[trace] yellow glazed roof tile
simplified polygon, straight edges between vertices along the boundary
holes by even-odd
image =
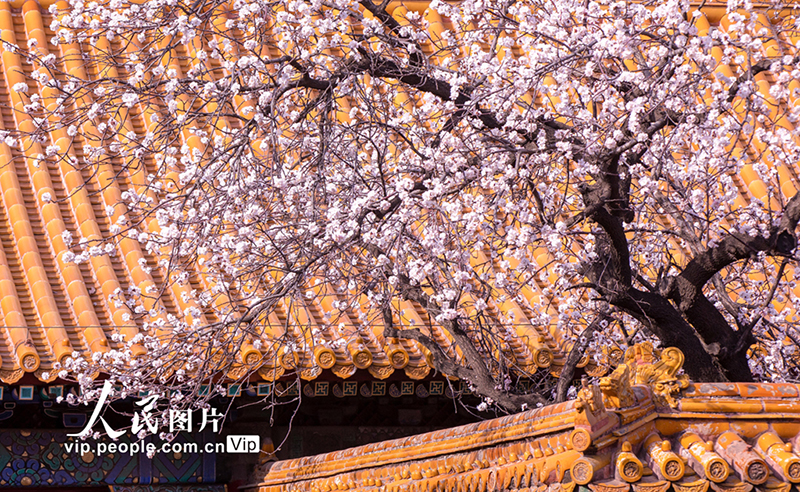
[[[16,382],[26,371],[53,378],[52,364],[77,349],[85,354],[114,345],[112,334],[125,333],[131,338],[139,328],[125,303],[113,303],[108,297],[120,293],[121,301],[130,287],[147,293],[152,286],[160,294],[144,300],[147,309],[166,322],[168,315],[189,320],[196,316],[206,324],[213,315],[198,304],[191,291],[211,289],[199,265],[195,277],[185,284],[169,282],[153,258],[143,253],[136,240],[120,238],[113,255],[95,256],[81,269],[68,262],[72,246],[64,235],[93,239],[105,236],[124,211],[117,206],[126,190],[148,196],[147,164],[141,161],[129,167],[127,176],[106,165],[93,175],[74,169],[66,159],[56,162],[36,158],[43,153],[40,143],[28,142],[21,151],[0,143],[0,186],[3,196],[5,229],[12,234],[3,240],[0,261],[0,289],[13,298],[3,302],[4,344],[39,355],[40,363],[23,365],[21,357],[3,362],[0,379],[7,383]],[[264,358],[263,378],[275,378],[299,363],[304,378],[312,379],[328,368],[341,378],[351,377],[357,369],[369,371],[373,377],[384,378],[399,370],[416,379],[428,376],[428,352],[414,341],[385,339],[374,326],[375,312],[364,321],[355,310],[341,313],[340,320],[349,331],[344,335],[326,321],[322,313],[334,311],[325,296],[321,304],[280,309],[282,319],[271,313],[262,346],[269,347],[270,332],[278,336],[287,330],[303,338],[298,326],[319,326],[318,339],[306,340],[307,360],[293,361],[274,355]],[[516,361],[530,372],[540,369],[557,373],[571,344],[557,325],[537,326],[532,321],[538,304],[549,305],[548,282],[553,283],[557,275],[551,272],[522,290],[523,298],[505,300],[494,308],[498,318],[504,317],[513,335],[508,346]],[[48,3],[31,1],[0,4],[0,38],[11,43],[22,43],[17,34],[38,39],[39,50],[62,57],[64,70],[87,77],[77,44],[50,47]],[[25,79],[34,68],[11,51],[3,51],[0,98],[13,108],[14,123],[20,128],[33,126],[32,117],[23,110],[28,96],[8,89],[16,83],[36,84]],[[445,27],[442,19],[423,2],[407,2],[393,11],[401,23],[408,22],[403,13],[419,11],[430,21],[434,45]],[[750,163],[742,169],[742,203],[764,196],[767,190]],[[404,301],[394,312],[401,327],[431,324],[419,306]],[[141,134],[154,126],[150,114],[128,114],[120,121],[125,130]],[[51,140],[70,156],[83,155],[79,144],[61,129],[52,131]],[[800,186],[791,167],[775,162],[787,197]],[[498,259],[479,251],[474,259],[476,269],[502,271]],[[734,145],[741,156],[762,154],[765,146],[756,139]],[[728,26],[723,7],[711,6],[704,10],[710,22]],[[454,349],[446,333],[434,324],[429,331],[447,353]],[[544,247],[532,259],[543,269],[552,260]],[[587,372],[600,375],[607,370],[587,358]],[[758,78],[758,88],[769,101],[769,80]],[[88,121],[80,130],[85,134],[99,134],[98,129]],[[197,137],[188,133],[179,135],[184,143],[198,145]],[[244,359],[262,352],[250,345],[241,355]],[[187,68],[176,58],[169,63],[179,74]],[[146,221],[148,231],[161,231],[157,219]],[[348,337],[346,345],[327,348],[343,335]],[[720,64],[718,72],[733,78],[730,67]],[[120,76],[114,67],[98,67],[112,76]],[[72,347],[70,340],[84,340],[86,347]],[[251,102],[239,100],[237,111],[242,112]],[[20,272],[10,270],[10,263],[22,267]],[[31,330],[27,336],[20,337],[19,330]],[[789,129],[791,122],[781,121]]]

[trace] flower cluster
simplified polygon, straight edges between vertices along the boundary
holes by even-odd
[[[82,262],[99,255],[131,256],[133,242],[140,248],[140,280],[110,302],[128,306],[141,338],[116,342],[119,349],[62,370],[111,372],[128,392],[187,383],[188,375],[241,377],[254,370],[234,347],[253,346],[259,363],[315,371],[314,347],[330,347],[345,360],[351,343],[375,346],[385,342],[371,327],[388,323],[387,309],[404,328],[419,317],[403,314],[410,305],[429,311],[423,331],[449,348],[471,339],[492,378],[527,377],[536,369],[530,357],[542,337],[567,351],[600,310],[615,309],[615,319],[587,343],[593,366],[608,366],[612,352],[642,338],[659,338],[659,331],[626,301],[633,289],[657,295],[696,256],[732,237],[770,237],[797,185],[800,60],[794,18],[731,12],[715,27],[686,0],[656,2],[595,0],[432,2],[423,13],[397,7],[387,12],[371,1],[215,0],[198,7],[180,0],[71,2],[65,11],[52,6],[52,53],[80,42],[86,54],[86,71],[63,69],[66,62],[33,43],[25,53],[39,72],[37,80],[12,87],[21,94],[43,93],[37,110],[49,113],[37,130],[39,137],[60,129],[83,146],[79,159],[57,147],[48,147],[50,157],[75,159],[75,168],[114,169],[120,181],[120,201],[106,204],[109,249],[91,241],[74,240],[72,261]],[[754,258],[721,267],[704,291],[732,332],[754,321],[753,335],[769,357],[752,361],[754,371],[763,378],[796,377],[797,297],[793,264],[777,270],[782,259]],[[598,213],[620,218],[622,249]],[[446,350],[454,363],[468,366],[464,350]],[[165,272],[163,286],[155,283],[155,271]],[[499,399],[486,393],[481,409]],[[308,321],[320,311],[324,327]]]

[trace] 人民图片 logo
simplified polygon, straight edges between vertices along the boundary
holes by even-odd
[[[142,409],[133,415],[130,430],[133,435],[143,437],[142,432],[157,435],[164,424],[163,420],[153,414],[159,396],[153,395],[134,403]],[[127,431],[123,430],[117,430],[111,427],[108,423],[100,414],[113,388],[111,381],[105,381],[97,405],[82,432],[67,435],[71,437],[85,437],[91,435],[93,426],[100,420],[108,436],[115,440]],[[189,409],[169,409],[168,429],[170,433],[179,432],[193,432],[193,411]],[[221,427],[220,423],[224,417],[216,408],[201,408],[201,421],[197,431],[202,432],[209,424],[214,433],[218,432]]]
[[[146,397],[134,403],[140,409],[133,414],[129,430],[138,441],[131,442],[79,442],[65,443],[65,450],[70,453],[75,452],[81,455],[91,451],[97,455],[108,453],[136,454],[145,453],[150,457],[157,453],[256,453],[260,451],[260,435],[228,435],[225,442],[179,442],[170,440],[178,432],[202,432],[207,429],[219,434],[225,416],[215,408],[201,408],[199,422],[195,422],[193,411],[189,409],[169,409],[168,418],[158,417],[157,405],[158,395]],[[101,391],[97,404],[84,428],[78,433],[66,434],[70,437],[78,437],[84,439],[97,434],[92,429],[99,420],[106,433],[112,440],[116,441],[126,433],[127,428],[115,429],[100,415],[112,392],[113,388],[110,382],[106,381]],[[158,444],[144,439],[147,435],[163,436],[161,429],[168,430],[171,438]]]

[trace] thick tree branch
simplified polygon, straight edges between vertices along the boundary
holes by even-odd
[[[433,358],[435,369],[449,376],[456,377],[463,380],[471,380],[475,379],[474,372],[469,368],[456,363],[447,356],[437,342],[417,329],[397,329],[394,325],[390,308],[385,306],[382,313],[384,324],[384,337],[390,337],[402,339],[407,339],[416,341],[431,351]]]
[[[773,229],[768,237],[761,235],[752,236],[736,233],[727,236],[717,245],[696,254],[679,275],[668,278],[661,287],[660,292],[664,297],[672,300],[708,345],[712,354],[719,355],[720,359],[733,358],[726,366],[732,379],[745,381],[751,378],[745,355],[742,350],[736,349],[743,337],[751,338],[748,333],[737,335],[716,308],[702,293],[703,288],[718,272],[737,261],[755,257],[760,253],[782,256],[788,255],[795,249],[797,241],[795,230],[800,219],[800,194],[796,194],[787,204],[778,227]]]
[[[599,314],[582,332],[569,352],[556,386],[556,402],[562,402],[566,400],[569,388],[575,376],[575,370],[577,365],[585,354],[586,348],[596,330],[601,327],[603,321],[608,321],[610,318],[608,311],[604,311]]]
[[[728,91],[728,97],[727,101],[730,103],[734,100],[738,92],[740,86],[747,81],[752,79],[761,72],[768,71],[773,62],[772,60],[766,58],[761,60],[750,68],[747,72],[736,80],[731,86]]]
[[[546,403],[545,397],[535,394],[517,395],[502,389],[502,385],[493,377],[486,364],[486,358],[480,354],[467,334],[460,326],[459,318],[440,321],[441,326],[447,330],[461,349],[470,372],[464,375],[466,380],[474,386],[478,394],[490,398],[499,405],[509,411],[517,411],[525,406],[529,407],[539,403]],[[409,278],[404,275],[397,275],[398,281],[397,288],[402,298],[416,302],[423,306],[434,319],[443,312],[441,307],[426,294],[421,287],[412,284]],[[420,338],[415,333],[410,336]]]
[[[686,356],[685,370],[695,381],[723,381],[727,380],[722,369],[695,334],[694,330],[670,302],[659,294],[649,293],[632,288],[623,296],[618,296],[610,302],[614,305],[633,316],[662,341],[665,346],[674,346],[680,348]]]
[[[730,351],[736,339],[740,337],[712,303],[704,296],[700,289],[697,302],[683,312],[714,355],[718,355],[723,359],[733,356],[739,351]],[[694,256],[700,256],[703,250],[694,228],[678,210],[674,204],[659,190],[654,195],[658,203],[676,223],[678,235],[685,240]],[[712,278],[716,291],[717,297],[731,316],[733,316],[740,329],[744,328],[738,324],[739,309],[736,304],[728,295],[721,277],[717,272]],[[747,381],[753,379],[745,359],[727,364],[729,373],[737,380]]]
[[[712,276],[726,267],[737,261],[755,257],[760,251],[772,255],[790,255],[795,248],[798,240],[795,231],[800,217],[800,193],[797,193],[788,203],[784,209],[782,217],[778,227],[773,230],[767,238],[762,235],[750,236],[738,233],[733,233],[722,240],[718,245],[709,248],[693,258],[688,264],[680,276],[696,289],[701,289]]]

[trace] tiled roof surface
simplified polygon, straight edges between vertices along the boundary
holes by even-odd
[[[316,456],[261,464],[256,473],[256,482],[247,489],[260,492],[353,490],[422,491],[480,491],[499,490],[572,491],[587,485],[593,492],[664,492],[671,487],[677,492],[748,492],[754,489],[786,492],[800,481],[800,456],[795,452],[800,442],[800,385],[776,383],[685,383],[665,364],[636,361],[601,379],[599,386],[584,386],[577,399],[502,418]]]
[[[115,347],[111,335],[122,332],[130,340],[141,328],[140,321],[133,321],[129,307],[108,301],[116,291],[135,287],[146,293],[149,286],[163,287],[159,298],[145,299],[145,309],[157,308],[181,318],[189,307],[197,307],[190,291],[210,288],[202,275],[191,276],[189,284],[168,283],[158,261],[130,238],[122,238],[110,255],[93,256],[88,263],[76,264],[67,261],[71,253],[70,236],[94,240],[107,236],[120,211],[107,215],[107,208],[118,203],[124,191],[143,187],[149,170],[142,168],[122,170],[107,164],[94,173],[73,167],[67,159],[38,161],[37,156],[44,153],[42,143],[25,141],[22,149],[0,142],[0,291],[3,328],[0,332],[0,380],[9,384],[19,380],[25,373],[35,373],[40,379],[53,378],[52,365],[76,352],[85,356]],[[326,320],[325,313],[333,311],[334,293],[324,293],[316,300],[279,304],[268,320],[275,333],[295,332],[312,325],[319,329],[305,349],[309,356],[302,360],[272,355],[273,364],[259,371],[264,379],[273,379],[298,365],[303,378],[314,379],[326,368],[344,379],[363,369],[381,380],[399,369],[416,380],[430,373],[429,352],[414,341],[383,339],[381,324],[362,324],[358,311],[339,312],[344,331]],[[509,349],[519,365],[530,373],[544,367],[557,375],[571,343],[555,325],[541,327],[532,322],[538,309],[553,309],[547,296],[548,280],[538,280],[522,290],[523,296],[489,308],[498,324],[508,324],[506,316],[514,313],[512,331],[516,336]],[[76,45],[51,45],[49,4],[30,1],[0,4],[0,37],[6,42],[22,46],[37,38],[39,50],[58,56],[64,71],[87,76]],[[3,51],[0,82],[0,105],[7,108],[0,119],[0,129],[31,130],[35,116],[24,110],[26,96],[8,89],[18,83],[36,84],[26,77],[35,68],[13,51]],[[430,326],[431,335],[449,353],[454,350],[446,332],[431,323],[421,306],[405,301],[395,306],[399,326]],[[744,204],[752,197],[761,198],[767,189],[750,166],[736,178]],[[51,142],[69,155],[79,157],[83,155],[80,133],[73,144],[63,129],[51,132]],[[718,2],[704,2],[709,21],[725,27],[724,7]],[[800,187],[795,170],[779,168],[787,197]],[[427,2],[390,3],[396,18],[408,10],[426,11]],[[147,130],[147,120],[137,111],[123,123],[139,134]],[[243,346],[239,357],[246,363],[261,361],[264,354],[250,345]],[[475,256],[475,268],[497,268],[501,258]],[[607,369],[588,359],[582,362],[588,374],[603,375]],[[759,90],[769,99],[769,82],[764,72],[756,77]],[[547,252],[531,259],[547,271]],[[217,321],[208,309],[201,314],[205,322]],[[343,337],[349,342],[343,346],[329,343]],[[612,348],[608,354],[611,361],[622,352]],[[719,71],[731,77],[730,68],[720,65]],[[148,228],[159,228],[156,219],[146,223]],[[378,320],[376,313],[367,313],[370,320]]]
[[[2,194],[0,217],[0,284],[3,329],[0,336],[0,380],[13,383],[25,372],[35,372],[38,376],[76,351],[84,354],[106,351],[110,348],[110,334],[117,331],[133,335],[137,330],[125,320],[131,315],[125,306],[116,308],[106,300],[117,288],[126,288],[129,282],[152,282],[142,271],[131,268],[144,254],[129,243],[121,245],[117,257],[104,256],[93,258],[90,264],[78,265],[65,259],[70,250],[65,231],[88,238],[99,238],[109,230],[103,206],[119,200],[120,186],[107,186],[102,194],[95,193],[102,183],[115,180],[106,169],[91,178],[70,166],[67,161],[38,163],[35,157],[44,153],[40,143],[26,141],[24,151],[2,142],[0,146],[0,190]],[[0,83],[0,100],[4,108],[0,125],[3,129],[18,128],[23,130],[32,128],[34,117],[22,108],[26,103],[21,94],[7,89],[24,81],[33,68],[12,51],[3,51]],[[12,7],[7,3],[0,4],[0,37],[6,42],[23,44],[35,37],[47,49],[49,14],[44,14],[36,3],[30,1],[21,9]],[[64,129],[51,134],[52,141],[64,149],[71,145]],[[69,152],[79,155],[80,149],[72,148]]]
[[[91,241],[107,237],[120,212],[108,215],[106,209],[118,203],[125,190],[141,191],[148,169],[120,169],[105,164],[95,172],[73,167],[67,159],[38,161],[37,156],[44,154],[44,144],[23,140],[23,150],[0,141],[0,290],[2,311],[0,337],[0,380],[11,384],[27,373],[34,373],[41,379],[54,379],[53,364],[77,352],[86,356],[116,347],[111,335],[122,332],[130,340],[141,328],[126,305],[108,301],[119,290],[125,292],[132,286],[148,293],[148,286],[165,287],[157,299],[145,299],[145,309],[158,308],[181,319],[188,308],[197,306],[190,292],[210,289],[202,275],[192,276],[189,285],[167,284],[165,274],[155,259],[130,238],[121,238],[112,254],[92,257],[90,262],[78,265],[67,260],[75,247],[68,242],[69,235]],[[361,369],[382,380],[400,369],[413,379],[422,379],[430,372],[427,350],[413,341],[384,339],[382,324],[364,325],[359,320],[359,312],[340,312],[336,323],[326,323],[325,313],[333,311],[334,293],[324,293],[312,301],[297,300],[278,306],[268,320],[275,333],[297,332],[310,326],[319,329],[304,361],[292,357],[272,358],[274,367],[264,367],[260,374],[270,380],[299,365],[301,376],[310,380],[327,368],[343,379]],[[27,2],[0,2],[0,37],[6,42],[24,47],[33,38],[43,53],[57,55],[65,72],[88,77],[77,45],[51,45],[49,3]],[[494,308],[494,314],[513,312],[517,337],[511,348],[520,366],[531,372],[548,367],[557,372],[563,352],[560,333],[532,325],[534,309],[530,302],[508,301]],[[24,109],[28,96],[9,89],[20,82],[35,86],[28,76],[35,69],[16,52],[3,51],[0,84],[0,106],[14,109],[2,111],[0,130],[17,128],[27,131],[33,128],[35,115]],[[404,300],[395,307],[398,326],[426,326],[430,321],[421,306]],[[50,140],[70,156],[83,157],[80,132],[73,144],[65,129],[52,131]],[[123,124],[140,135],[147,130],[147,119],[137,112]],[[240,351],[244,362],[260,361],[263,355],[250,344]],[[433,324],[432,335],[449,352],[453,350],[447,334]],[[478,256],[475,267],[490,268],[499,260]],[[525,293],[534,304],[542,293],[529,291]],[[217,321],[210,310],[204,311],[204,322]],[[588,371],[600,374],[605,370],[589,362]],[[343,336],[350,342],[343,346],[329,343]],[[146,227],[158,229],[157,220],[151,219]],[[412,8],[425,8],[421,2],[409,4]],[[376,313],[368,313],[371,320],[379,319]],[[44,96],[49,88],[38,88]]]

